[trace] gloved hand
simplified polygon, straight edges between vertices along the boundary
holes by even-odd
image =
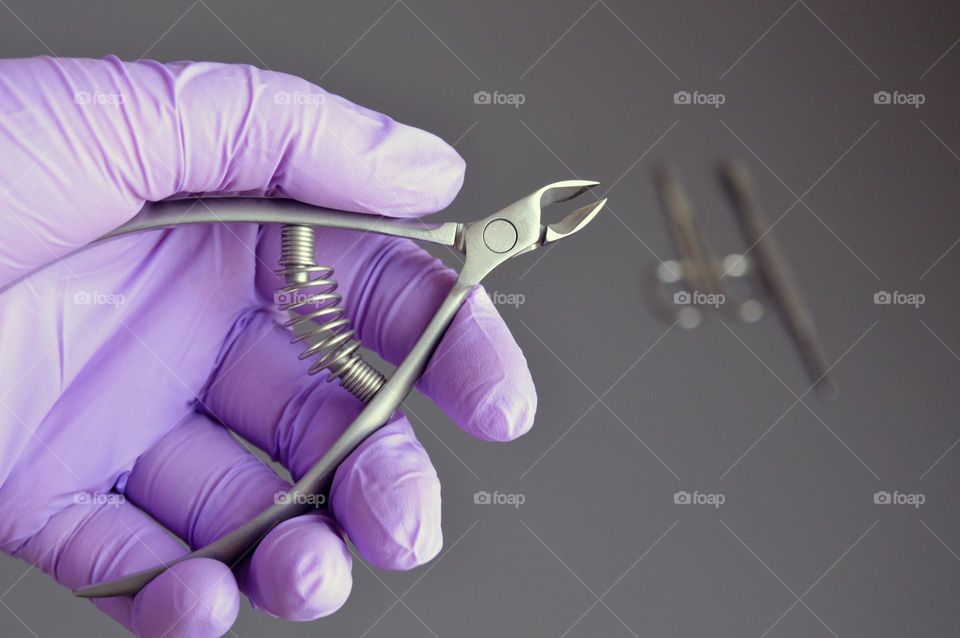
[[[243,224],[186,227],[142,233],[103,243],[14,284],[0,298],[0,546],[72,588],[121,576],[176,558],[187,551],[161,525],[193,547],[209,544],[271,504],[288,485],[227,432],[232,430],[266,451],[299,479],[360,410],[361,403],[322,376],[309,377],[287,332],[276,325],[278,229]],[[445,208],[462,185],[464,162],[453,149],[436,137],[350,103],[296,77],[233,65],[38,58],[0,62],[0,287],[115,228],[136,213],[144,202],[186,193],[263,194],[356,211],[410,217]],[[280,525],[235,569],[209,559],[187,560],[158,577],[134,598],[96,599],[97,606],[140,636],[221,636],[236,619],[241,591],[262,611],[287,619],[306,620],[328,615],[343,605],[351,587],[351,564],[344,533],[367,562],[384,569],[409,569],[432,559],[441,548],[440,487],[436,473],[406,418],[399,417],[364,443],[335,473],[329,512],[306,515]],[[536,397],[524,357],[486,295],[476,291],[456,317],[420,386],[464,431],[486,440],[508,441],[530,429]],[[319,229],[317,262],[335,266],[346,308],[364,344],[395,363],[404,356],[453,281],[453,273],[409,241]]]

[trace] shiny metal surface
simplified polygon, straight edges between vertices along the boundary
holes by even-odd
[[[339,379],[340,385],[362,402],[367,404],[385,383],[384,375],[364,360],[358,352],[361,345],[344,308],[340,307],[341,297],[336,291],[339,285],[333,278],[334,268],[316,264],[314,247],[315,243],[314,230],[311,226],[288,224],[283,226],[281,238],[280,274],[287,285],[277,292],[275,300],[280,310],[288,313],[290,318],[283,326],[294,331],[291,343],[307,343],[299,359],[315,359],[308,372],[312,375],[328,369],[328,383]]]
[[[172,562],[119,579],[78,589],[73,593],[82,597],[108,597],[134,594],[172,565],[193,558],[213,558],[235,567],[275,525],[313,509],[312,500],[301,496],[326,493],[336,468],[359,444],[388,421],[423,373],[452,320],[473,289],[487,274],[509,259],[580,232],[604,206],[606,198],[574,211],[558,222],[545,227],[541,222],[541,209],[576,197],[599,183],[590,181],[568,180],[547,185],[486,218],[466,224],[451,223],[430,225],[312,207],[302,203],[252,199],[180,200],[148,205],[132,220],[104,238],[183,223],[238,222],[295,224],[303,226],[327,226],[374,232],[451,245],[464,252],[467,258],[452,288],[403,362],[322,458],[290,489],[289,496],[227,535]],[[287,255],[292,263],[291,280],[306,279],[302,267],[311,268],[304,250],[309,242],[300,231],[294,231]]]

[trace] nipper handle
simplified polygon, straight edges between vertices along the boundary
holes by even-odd
[[[194,558],[210,558],[218,560],[233,568],[252,551],[269,531],[282,522],[313,510],[310,499],[298,498],[299,495],[325,494],[340,463],[369,436],[388,422],[425,371],[432,356],[458,311],[474,287],[458,279],[441,304],[406,358],[380,391],[354,420],[322,458],[288,492],[289,497],[265,510],[242,526],[208,545],[167,564],[132,574],[123,578],[74,590],[74,594],[81,597],[109,597],[135,594],[172,565]]]
[[[215,223],[272,223],[339,228],[401,237],[450,246],[455,246],[459,224],[454,222],[439,223],[422,221],[417,219],[399,219],[361,213],[355,213],[307,204],[296,200],[252,197],[191,197],[146,203],[134,217],[99,239],[105,239],[146,230],[190,224]]]

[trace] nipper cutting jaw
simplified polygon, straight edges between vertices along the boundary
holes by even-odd
[[[542,210],[554,204],[572,200],[600,183],[594,181],[568,180],[550,184],[513,203],[499,211],[479,221],[464,224],[458,230],[455,247],[465,253],[466,260],[457,282],[472,286],[480,283],[484,277],[501,264],[513,257],[539,248],[576,233],[588,224],[603,207],[607,200],[603,199],[573,211],[560,221],[546,226],[541,223]]]

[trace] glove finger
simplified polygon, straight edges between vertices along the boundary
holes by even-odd
[[[397,415],[392,422],[379,430],[361,444],[338,468],[331,489],[331,510],[361,554],[368,562],[382,569],[408,570],[432,560],[441,550],[443,543],[441,523],[441,488],[438,476],[425,450],[416,438],[411,425],[403,415]]]
[[[37,566],[68,588],[76,588],[121,577],[177,558],[186,553],[185,548],[161,527],[118,493],[69,506],[51,518],[44,528],[23,545],[15,555]],[[217,638],[227,632],[236,619],[239,609],[239,593],[233,575],[224,564],[211,560],[199,559],[181,563],[153,581],[136,596],[94,599],[92,603],[140,637]]]
[[[194,413],[187,416],[139,458],[128,475],[124,489],[125,496],[192,547],[201,547],[228,533],[274,503],[274,495],[286,491],[288,485],[260,460],[242,446],[222,427],[213,423],[204,415]]]
[[[286,466],[295,478],[301,478],[326,451],[362,409],[362,404],[337,385],[325,383],[322,376],[307,376],[303,362],[297,360],[298,346],[289,343],[289,333],[274,325],[266,313],[254,315],[224,357],[219,370],[205,396],[205,403],[231,428]],[[332,512],[364,558],[376,566],[389,569],[409,569],[433,558],[443,545],[440,523],[440,484],[435,470],[404,416],[399,416],[368,439],[346,459],[335,474],[330,496]]]
[[[346,601],[352,588],[352,558],[332,519],[322,513],[304,515],[285,521],[270,531],[259,544],[249,563],[241,572],[241,588],[248,596],[254,608],[287,620],[304,621],[317,619],[331,614],[340,609]]]
[[[464,164],[458,154],[439,138],[347,101],[297,77],[246,66],[204,62],[163,64],[152,61],[123,62],[113,56],[100,60],[40,57],[0,61],[0,134],[11,141],[0,158],[0,184],[5,190],[3,214],[9,228],[0,237],[0,286],[87,243],[126,221],[147,201],[164,199],[178,193],[237,193],[279,195],[325,206],[400,216],[413,216],[437,211],[449,203],[462,185]]]
[[[464,303],[437,349],[418,387],[441,407],[448,416],[466,432],[483,440],[508,442],[529,431],[533,423],[537,402],[536,390],[523,353],[487,294],[479,286]],[[410,240],[331,229],[317,232],[317,262],[337,268],[335,275],[346,312],[357,331],[362,344],[396,365],[407,355],[456,279],[455,273]],[[261,265],[278,263],[280,246],[279,229],[269,227],[262,232],[258,248],[261,262],[257,277],[260,292],[272,302],[276,290],[283,285],[278,276]]]
[[[204,415],[192,414],[166,435],[138,460],[130,474],[125,489],[126,496],[195,548],[204,546],[237,528],[274,503],[277,495],[286,492],[290,486],[227,432]],[[310,620],[333,613],[345,603],[352,585],[350,554],[329,519],[323,516],[310,515],[292,519],[272,530],[259,544],[248,565],[241,565],[240,586],[254,607],[269,614],[292,620]]]
[[[134,597],[133,612],[133,630],[140,638],[168,638],[172,636],[185,638],[216,637],[224,635],[234,623],[239,612],[240,600],[234,576],[228,566],[215,560],[202,558],[189,560],[173,566],[150,583]]]

